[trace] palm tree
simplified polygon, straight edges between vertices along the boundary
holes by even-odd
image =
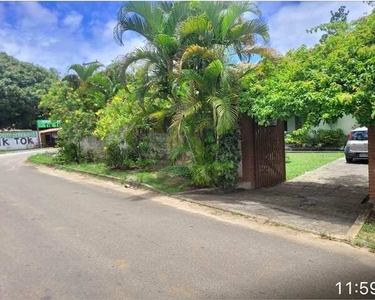
[[[123,33],[130,31],[135,32],[144,38],[146,43],[144,47],[137,48],[134,51],[123,57],[122,62],[123,72],[125,73],[130,65],[134,64],[138,64],[138,69],[142,69],[145,79],[143,83],[144,91],[140,92],[140,95],[144,95],[152,86],[156,87],[157,93],[162,97],[167,99],[173,97],[171,91],[174,78],[173,70],[174,68],[174,63],[178,58],[178,53],[181,49],[176,32],[179,23],[187,19],[189,15],[189,2],[130,2],[123,3],[118,13],[118,22],[114,30],[114,38],[119,44],[123,45]]]
[[[123,62],[124,72],[131,64],[138,63],[143,70],[144,86],[147,90],[154,86],[155,95],[170,101],[169,107],[151,111],[147,117],[162,119],[168,116],[172,119],[169,134],[173,155],[177,157],[179,152],[188,152],[193,164],[205,166],[199,172],[208,180],[210,176],[209,167],[217,162],[220,142],[227,133],[233,132],[237,125],[237,117],[238,79],[255,66],[243,63],[239,69],[238,62],[249,62],[253,55],[272,56],[276,53],[265,46],[269,38],[267,25],[261,18],[260,12],[256,4],[245,2],[203,2],[125,2],[119,12],[117,25],[114,31],[115,39],[122,44],[122,34],[127,31],[135,31],[146,39],[146,45],[125,56]],[[247,15],[255,15],[256,19],[250,19]]]
[[[269,38],[267,25],[260,19],[247,20],[244,16],[250,12],[260,17],[260,12],[255,4],[235,2],[197,2],[199,14],[189,18],[180,25],[178,31],[181,41],[192,43],[185,48],[179,63],[179,83],[190,86],[186,94],[185,105],[181,105],[174,116],[174,121],[171,127],[173,141],[178,144],[186,140],[182,138],[183,134],[177,131],[186,128],[180,124],[186,124],[186,118],[191,115],[193,121],[204,112],[205,116],[203,124],[208,124],[213,127],[217,141],[220,136],[236,127],[238,113],[236,107],[238,95],[238,83],[241,77],[254,68],[255,64],[243,63],[239,64],[238,61],[249,61],[252,56],[256,54],[268,57],[277,57],[275,51],[265,46]],[[199,135],[201,128],[197,127],[196,133]],[[263,44],[257,45],[259,39]],[[197,125],[193,122],[192,126]]]
[[[76,73],[74,74],[69,74],[65,76],[62,80],[68,81],[74,88],[77,88],[87,81],[100,67],[103,67],[103,65],[97,62],[87,65],[74,64],[69,67],[68,72],[72,70]]]
[[[104,72],[100,72],[92,75],[86,81],[88,85],[98,91],[102,94],[104,99],[103,102],[105,103],[114,97],[123,87],[113,76],[109,76],[105,73]]]

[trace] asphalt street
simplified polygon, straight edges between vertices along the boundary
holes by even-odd
[[[355,284],[375,281],[375,254],[341,243],[291,235],[279,228],[265,232],[255,227],[221,221],[219,217],[213,217],[162,203],[157,196],[150,193],[124,188],[108,182],[90,179],[62,171],[46,171],[25,162],[28,152],[0,155],[0,299],[91,299],[216,299],[345,298],[375,298],[375,283],[372,295],[362,296]],[[352,295],[347,294],[347,282],[353,282]],[[338,290],[338,281],[342,286],[342,296]]]

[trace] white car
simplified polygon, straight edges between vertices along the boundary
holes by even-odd
[[[349,137],[349,138],[345,147],[345,154],[346,162],[348,163],[352,163],[354,159],[368,159],[368,131],[367,127],[361,127],[355,129],[350,132]]]

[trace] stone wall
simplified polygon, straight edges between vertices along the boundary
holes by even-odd
[[[103,155],[104,142],[99,139],[95,137],[89,136],[91,137],[86,137],[82,140],[81,145],[83,153],[84,152],[92,152],[96,155],[101,156]]]

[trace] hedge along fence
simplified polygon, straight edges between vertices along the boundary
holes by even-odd
[[[300,129],[296,130],[291,134],[287,134],[285,140],[286,144],[290,144],[297,147],[326,148],[324,147],[340,148],[344,146],[347,140],[347,136],[345,134],[342,129],[331,129],[309,130],[305,128]]]

